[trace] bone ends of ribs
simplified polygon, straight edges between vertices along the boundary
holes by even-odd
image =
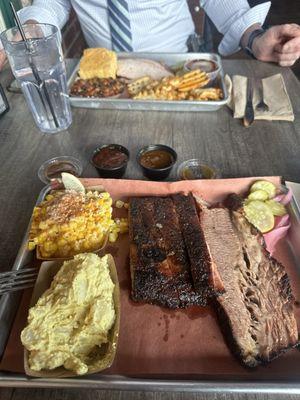
[[[217,294],[213,285],[215,281],[207,248],[204,241],[193,197],[181,195],[174,196],[134,198],[130,199],[129,218],[130,252],[130,262],[132,286],[132,298],[136,301],[146,302],[172,308],[182,308],[193,305],[199,305],[204,306],[208,304],[209,300]]]
[[[243,215],[242,208],[238,206],[237,196],[230,196],[225,203],[230,209],[225,208],[203,209],[200,214],[201,225],[209,248],[216,265],[225,289],[225,293],[218,297],[215,302],[219,318],[225,339],[245,366],[254,367],[261,363],[269,362],[285,350],[298,344],[298,332],[297,325],[293,310],[293,299],[289,282],[284,266],[271,257],[262,244],[264,239],[248,222]]]

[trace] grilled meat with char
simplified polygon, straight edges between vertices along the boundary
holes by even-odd
[[[216,296],[220,288],[214,287],[216,272],[212,272],[212,263],[209,262],[210,256],[205,244],[198,217],[193,196],[176,195],[168,197],[155,197],[131,198],[129,211],[130,253],[130,260],[132,283],[132,296],[134,300],[147,302],[173,308],[179,308],[194,305],[206,305],[212,297]]]

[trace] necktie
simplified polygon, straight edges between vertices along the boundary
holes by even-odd
[[[130,52],[133,51],[132,44],[132,39],[130,23],[130,17],[128,9],[128,4],[127,0],[107,0],[108,13],[109,19],[109,23],[111,32],[112,46],[113,50]]]

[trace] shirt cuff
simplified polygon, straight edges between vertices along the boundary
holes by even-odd
[[[24,23],[29,20],[34,20],[40,23],[46,23],[54,25],[58,28],[59,36],[61,40],[61,36],[60,29],[59,27],[56,18],[49,12],[48,11],[36,6],[27,6],[29,7],[25,7],[18,11],[18,15],[22,24],[26,24]],[[3,48],[3,45],[0,39],[0,50],[4,49]]]
[[[232,24],[230,28],[226,33],[218,48],[220,55],[226,56],[232,54],[240,49],[240,41],[243,34],[249,27],[256,23],[263,24],[269,11],[271,5],[270,1],[251,8]]]
[[[35,20],[40,23],[46,23],[54,25],[59,29],[58,22],[56,18],[47,10],[42,8],[43,7],[31,6],[27,6],[29,7],[25,7],[18,11],[18,15],[22,24],[23,24],[28,20]]]
[[[26,24],[24,23],[29,20],[34,20],[38,22],[39,23],[45,23],[53,25],[57,27],[58,31],[59,38],[60,42],[62,40],[61,35],[60,27],[59,27],[57,19],[55,18],[51,12],[40,7],[34,6],[27,6],[29,7],[25,7],[18,11],[18,15],[22,24]]]

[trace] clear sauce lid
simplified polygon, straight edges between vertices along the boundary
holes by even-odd
[[[53,179],[61,178],[61,173],[66,172],[70,173],[78,177],[81,176],[83,168],[81,162],[77,159],[71,156],[58,156],[60,157],[55,157],[44,162],[41,166],[38,171],[38,177],[43,183],[47,184]]]

